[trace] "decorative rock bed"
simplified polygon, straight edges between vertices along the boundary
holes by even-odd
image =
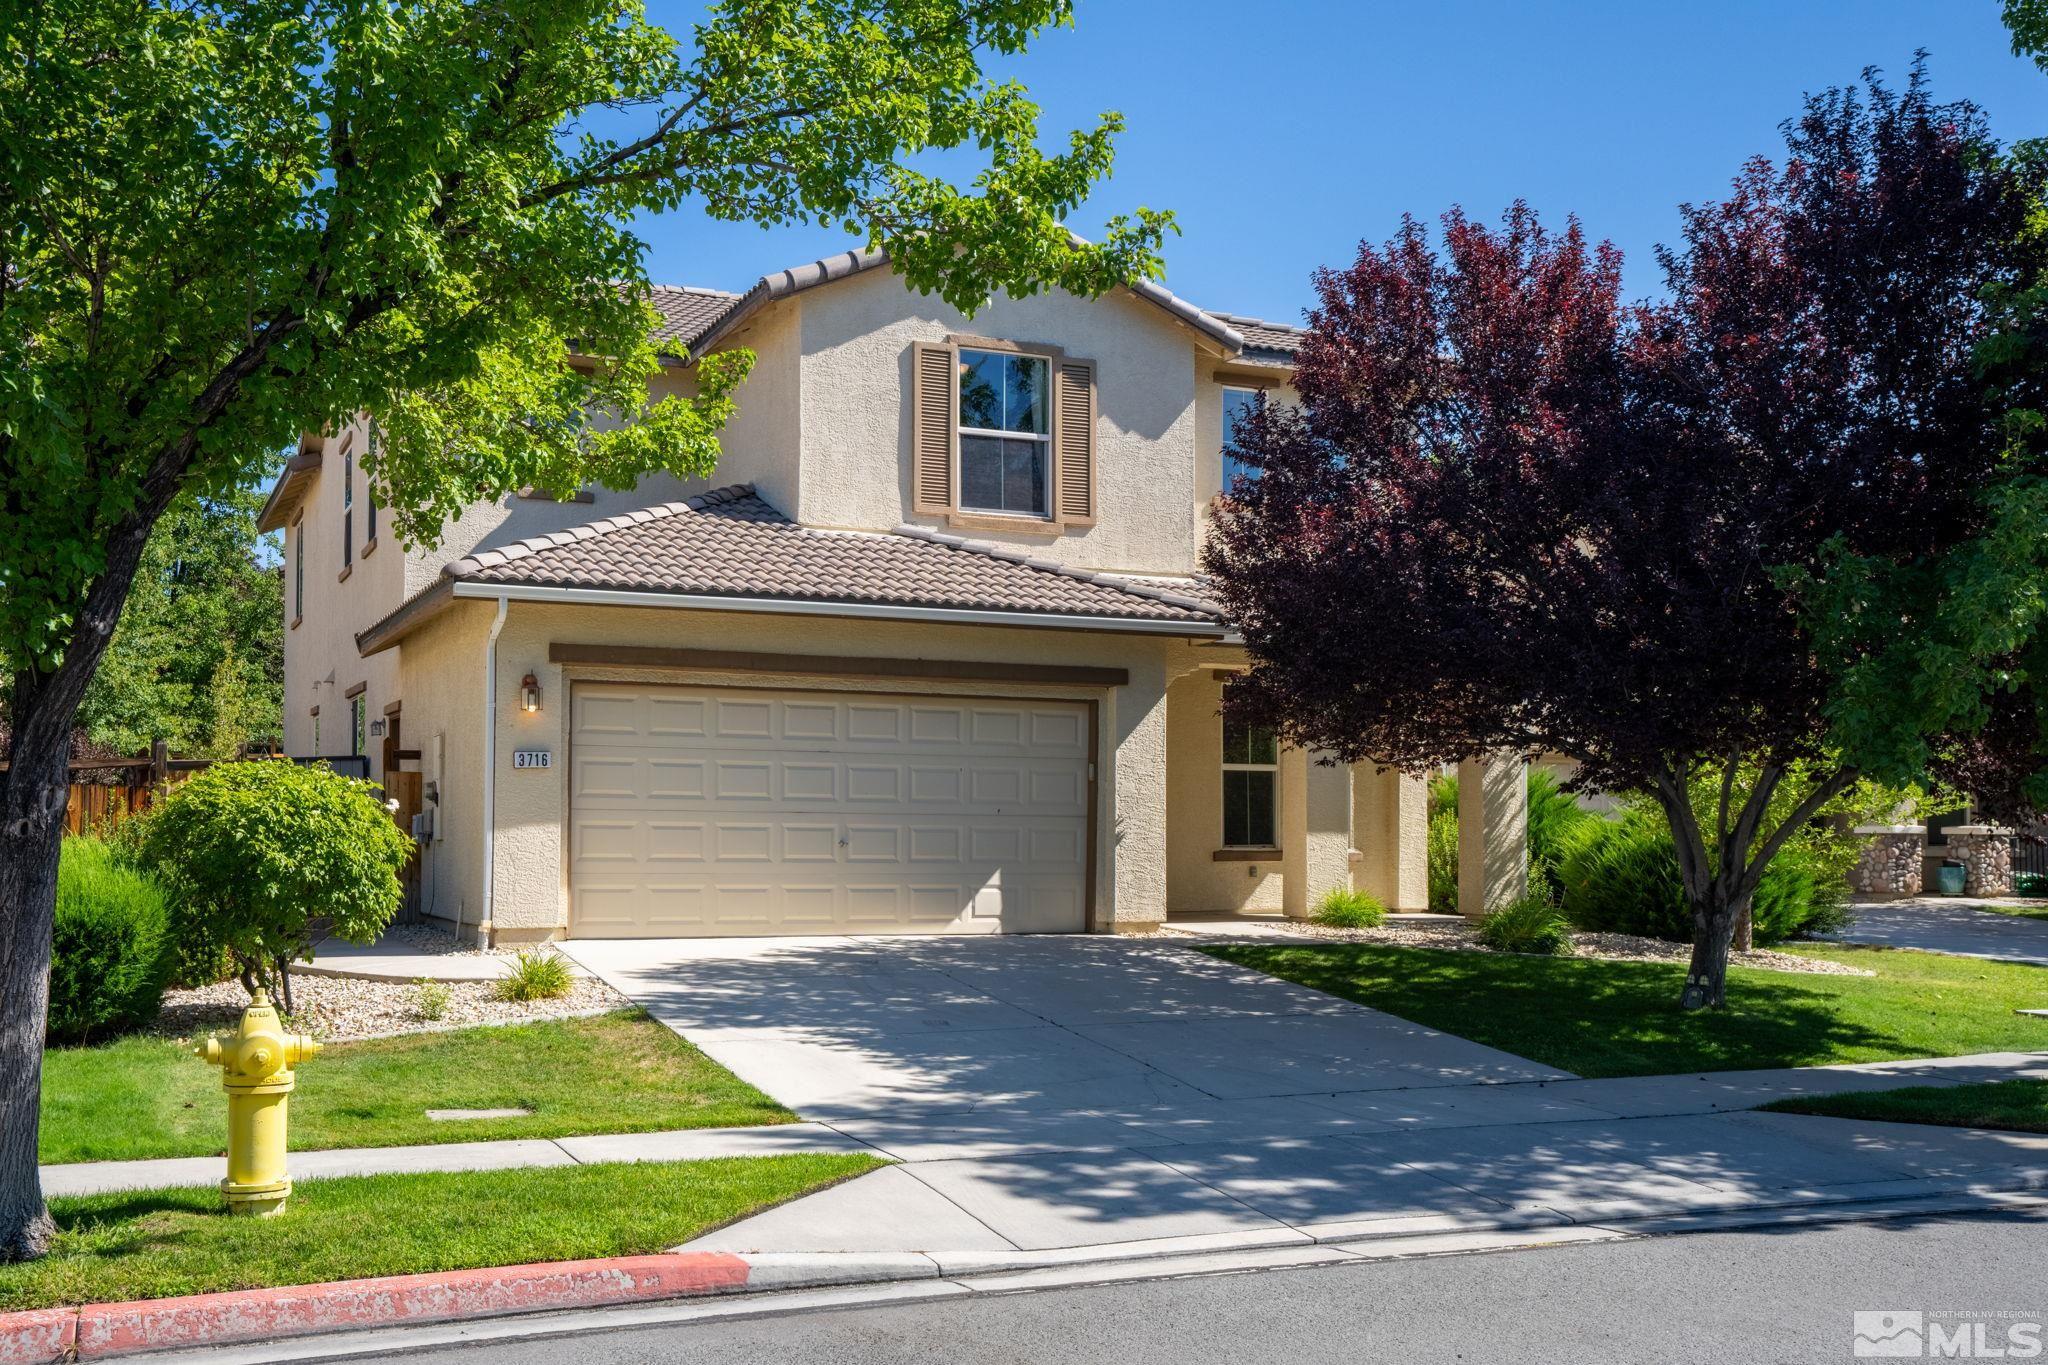
[[[631,1005],[626,997],[595,978],[579,978],[567,995],[551,1000],[512,1002],[496,999],[494,982],[455,982],[442,985],[447,999],[438,1019],[427,1019],[422,1011],[423,993],[416,985],[293,974],[293,1025],[326,1041],[335,1041],[595,1015]],[[240,982],[232,980],[199,989],[167,991],[155,1032],[183,1039],[234,1026],[248,1000]]]

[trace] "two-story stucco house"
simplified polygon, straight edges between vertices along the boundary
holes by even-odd
[[[383,761],[370,732],[391,726],[423,776],[436,827],[423,853],[422,894],[432,914],[501,943],[568,937],[1133,930],[1178,913],[1281,910],[1300,915],[1329,887],[1356,886],[1403,910],[1426,903],[1424,790],[1412,777],[1320,765],[1220,719],[1221,690],[1244,658],[1196,574],[1209,505],[1224,484],[1224,425],[1258,390],[1289,397],[1294,330],[1196,307],[1152,285],[1085,300],[1057,293],[994,301],[971,320],[905,288],[880,256],[848,254],[764,278],[746,294],[660,288],[661,338],[680,358],[743,345],[758,354],[710,484],[662,478],[569,501],[515,497],[469,509],[431,553],[380,542],[377,506],[359,465],[370,422],[308,439],[273,491],[262,524],[286,535],[286,736],[294,755],[364,753]],[[691,366],[678,358],[659,381],[688,390]]]

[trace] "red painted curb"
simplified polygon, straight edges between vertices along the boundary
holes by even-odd
[[[75,1342],[77,1311],[68,1307],[0,1314],[0,1365],[44,1365],[67,1358]]]
[[[686,1253],[551,1263],[366,1279],[321,1284],[0,1314],[0,1365],[47,1365],[74,1350],[81,1360],[173,1348],[228,1344],[345,1329],[658,1300],[731,1291],[745,1287],[750,1269],[742,1257],[724,1253]]]

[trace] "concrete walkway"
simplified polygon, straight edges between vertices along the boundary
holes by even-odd
[[[393,936],[371,945],[360,945],[334,938],[325,939],[316,945],[312,960],[294,963],[294,974],[409,984],[424,979],[447,983],[496,981],[509,971],[515,959],[512,953],[429,951]],[[566,959],[573,975],[586,976],[586,969],[572,959]]]
[[[1855,921],[1835,939],[1842,942],[1880,945],[2043,965],[2048,965],[2048,919],[2006,914],[1980,909],[1972,900],[1940,897],[1920,897],[1882,902],[1856,902],[1850,906]],[[2047,907],[2048,902],[2026,902]]]
[[[294,1180],[394,1173],[474,1171],[583,1164],[867,1151],[863,1145],[816,1123],[800,1123],[759,1127],[676,1130],[661,1132],[291,1152],[287,1164]],[[44,1194],[51,1197],[216,1184],[225,1174],[224,1156],[46,1165],[40,1169]]]
[[[1545,1224],[1920,1195],[1962,1188],[2024,1189],[2048,1182],[2048,1137],[1732,1112],[1782,1095],[2048,1075],[2048,1055],[2005,1054],[1948,1061],[1603,1081],[1586,1080],[1161,942],[1090,938],[728,940],[569,944],[588,967],[738,1074],[823,1126],[899,1159],[899,1164],[706,1235],[692,1248],[776,1252],[909,1252],[988,1257],[1145,1242],[1194,1247],[1263,1239]]]

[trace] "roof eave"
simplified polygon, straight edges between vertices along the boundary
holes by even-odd
[[[302,448],[299,453],[289,458],[258,515],[256,528],[260,534],[280,529],[286,524],[289,511],[298,494],[321,464],[321,451]]]
[[[1086,630],[1209,639],[1222,638],[1227,628],[1217,622],[1027,611],[1011,611],[817,599],[668,593],[642,590],[503,583],[464,578],[447,579],[453,597],[551,602],[582,605],[707,610],[959,624]],[[399,623],[408,632],[417,622]]]

